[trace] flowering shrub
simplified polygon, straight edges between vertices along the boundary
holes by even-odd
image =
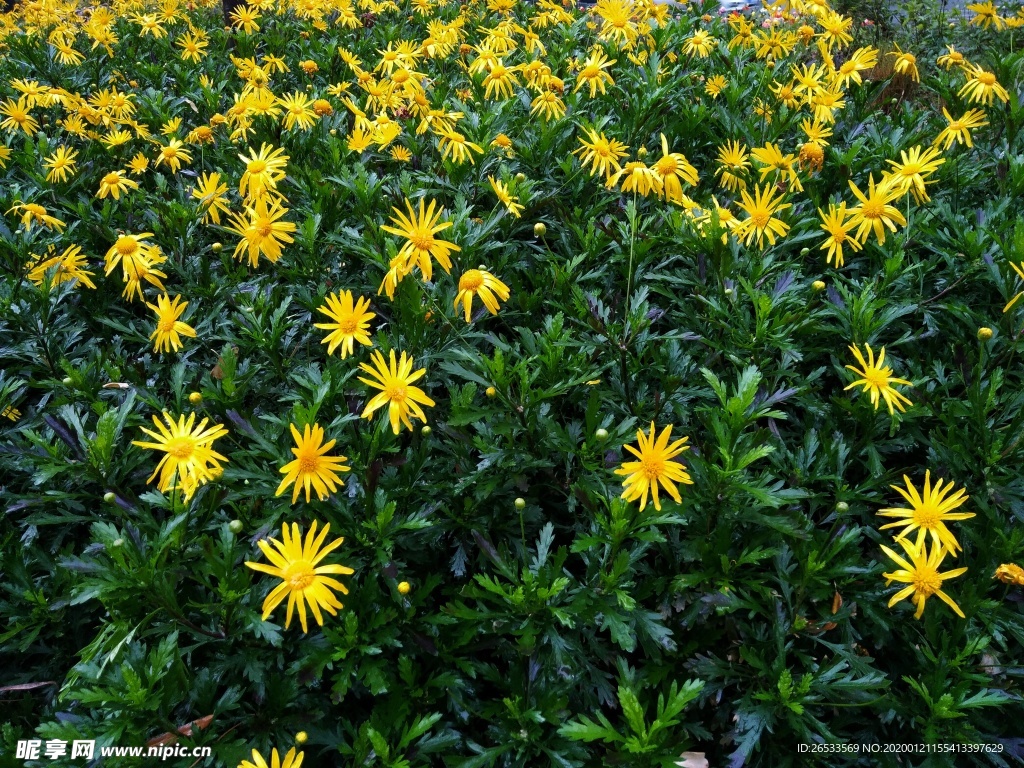
[[[0,17],[0,455],[3,753],[25,740],[212,746],[204,764],[228,766],[662,766],[791,764],[798,744],[986,744],[1002,754],[957,754],[956,764],[1007,764],[1020,756],[1022,607],[1024,412],[1024,280],[1022,56],[1013,38],[1024,11],[982,3],[919,39],[806,0],[728,14],[714,6],[602,0],[593,7],[509,0],[263,0],[241,3],[31,0]]]

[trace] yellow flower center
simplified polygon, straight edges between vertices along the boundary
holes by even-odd
[[[254,227],[256,234],[261,238],[266,238],[271,235],[273,228],[272,222],[266,219],[261,219]]]
[[[177,157],[177,150],[172,147],[166,147],[162,149],[162,154],[165,159],[173,159]]]
[[[594,64],[590,64],[584,68],[580,75],[581,78],[586,79],[591,79],[595,78],[599,75],[600,69]]]
[[[928,597],[934,594],[941,589],[941,581],[937,571],[925,565],[922,565],[914,570],[913,584],[916,592],[924,597]]]
[[[358,322],[354,316],[349,316],[342,319],[338,322],[338,330],[344,334],[352,334],[357,330]]]
[[[866,366],[864,373],[864,379],[873,387],[881,389],[888,388],[888,376],[883,370]]]
[[[37,217],[40,217],[46,214],[46,209],[38,204],[33,204],[29,203],[24,205],[24,210],[29,213]]]
[[[484,281],[483,275],[479,270],[471,269],[462,275],[459,282],[459,287],[460,291],[468,291],[475,292],[483,285]]]
[[[400,384],[393,384],[384,390],[389,400],[399,403],[403,402],[406,398],[406,388]]]
[[[932,504],[926,503],[919,507],[914,509],[913,521],[924,528],[934,528],[941,520],[941,516],[939,510]]]
[[[120,184],[121,180],[120,176],[118,172],[111,172],[104,176],[102,183],[108,186],[117,186]]]
[[[174,317],[165,317],[160,319],[157,325],[157,330],[161,333],[170,333],[174,329],[175,321]]]
[[[664,471],[664,460],[652,457],[646,457],[641,462],[641,473],[650,481],[654,481],[661,477]]]
[[[166,443],[166,452],[171,456],[179,461],[187,459],[193,454],[195,447],[195,443],[193,439],[188,437],[179,437],[171,440]]]
[[[313,566],[308,562],[304,560],[299,560],[291,563],[287,566],[282,575],[283,579],[287,582],[291,590],[296,591],[304,590],[314,582],[316,575]]]
[[[658,173],[664,176],[677,173],[678,165],[675,159],[670,156],[665,156],[660,159],[657,162],[654,166]]]
[[[418,230],[411,233],[409,240],[416,249],[423,251],[429,251],[433,246],[435,241],[433,235],[428,231]]]
[[[753,211],[750,216],[751,220],[757,229],[765,229],[767,226],[770,219],[769,214],[763,211]]]
[[[862,207],[862,217],[869,219],[877,219],[882,217],[884,212],[884,203],[879,200],[869,199]]]
[[[115,248],[118,254],[124,257],[130,256],[136,253],[139,249],[139,244],[134,238],[127,236],[120,236],[115,244]]]
[[[250,174],[262,174],[267,168],[265,161],[256,159],[252,161],[248,164],[247,169]]]
[[[988,72],[984,72],[979,74],[977,78],[979,82],[987,86],[991,86],[996,83],[996,78],[994,74]]]

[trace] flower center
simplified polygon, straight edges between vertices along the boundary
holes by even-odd
[[[267,220],[260,220],[254,227],[255,231],[260,238],[267,238],[272,233],[273,229],[272,223]]]
[[[941,587],[941,580],[938,575],[937,571],[926,566],[920,566],[914,572],[913,584],[917,593],[925,597],[935,594]]]
[[[315,571],[311,564],[304,560],[299,560],[289,564],[282,575],[285,581],[288,583],[291,590],[296,591],[304,590],[312,584],[316,577]]]
[[[139,245],[135,239],[127,236],[122,236],[116,241],[115,248],[117,253],[123,257],[131,256],[139,250]]]
[[[173,439],[166,444],[166,452],[171,456],[179,461],[185,460],[192,456],[195,448],[195,444],[192,438],[186,437],[180,437]],[[164,321],[160,321],[162,326]]]
[[[338,326],[339,331],[344,334],[350,334],[354,333],[358,325],[356,318],[353,316],[348,316],[339,321]]]
[[[478,270],[470,269],[461,278],[459,284],[459,289],[474,292],[478,290],[482,286],[484,281],[482,273]]]
[[[661,477],[664,471],[664,461],[661,459],[648,457],[641,460],[641,471],[648,480],[656,480]]]
[[[385,393],[390,401],[400,403],[406,399],[406,388],[400,384],[393,384],[385,389]]]
[[[862,206],[862,217],[869,219],[876,219],[882,217],[884,210],[884,204],[880,201],[870,200]]]
[[[263,173],[266,169],[266,165],[265,161],[261,160],[254,160],[248,164],[247,169],[250,174],[259,174]]]
[[[886,373],[879,369],[869,367],[865,369],[864,378],[871,386],[880,389],[884,389],[888,387],[888,377]]]
[[[940,521],[940,514],[937,508],[931,504],[925,504],[920,507],[915,509],[913,518],[915,522],[924,528],[934,528]]]
[[[121,181],[119,173],[115,172],[112,172],[103,177],[103,184],[110,186],[115,186],[119,185]]]
[[[978,75],[978,81],[987,86],[993,85],[996,81],[995,75],[989,72],[985,72]]]
[[[751,215],[751,219],[757,229],[764,229],[767,227],[770,217],[766,212],[760,211],[754,211]]]
[[[428,251],[433,247],[434,243],[433,235],[428,232],[418,231],[414,231],[409,239],[415,248],[422,251]]]
[[[164,317],[158,323],[157,328],[160,333],[169,333],[174,330],[175,321],[173,317]]]

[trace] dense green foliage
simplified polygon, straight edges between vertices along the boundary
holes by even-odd
[[[530,116],[530,96],[491,102],[453,56],[419,63],[432,79],[431,103],[466,113],[459,129],[487,150],[470,165],[442,161],[434,137],[403,121],[411,162],[345,148],[352,117],[341,103],[305,133],[258,118],[247,141],[231,143],[224,129],[177,174],[151,168],[119,201],[94,197],[99,180],[148,144],[113,147],[60,132],[52,106],[37,134],[4,133],[13,154],[0,176],[0,205],[37,201],[69,225],[64,233],[22,226],[14,212],[0,221],[0,408],[17,407],[21,418],[0,420],[0,669],[5,670],[0,751],[12,755],[17,740],[95,738],[103,744],[138,744],[212,714],[181,743],[213,745],[212,764],[233,767],[252,750],[288,749],[302,730],[310,766],[671,766],[685,751],[705,752],[712,765],[896,764],[894,756],[797,755],[797,743],[1002,743],[1002,755],[913,756],[913,765],[1010,765],[1020,753],[1023,620],[1021,588],[992,579],[997,567],[1022,556],[1024,508],[1024,304],[1001,311],[1021,286],[1009,264],[1024,262],[1022,54],[1011,51],[1013,32],[967,27],[897,41],[917,54],[922,83],[891,73],[891,57],[846,92],[820,172],[800,171],[805,191],[788,196],[790,232],[771,247],[744,246],[713,217],[700,228],[680,206],[608,188],[572,155],[587,125],[660,157],[660,133],[699,170],[701,185],[686,191],[701,205],[737,197],[716,187],[716,151],[726,139],[796,151],[805,110],[781,107],[769,89],[773,75],[750,49],[725,47],[733,32],[711,6],[683,9],[651,31],[650,58],[636,65],[610,47],[615,85],[594,98],[566,87],[567,118],[545,122]],[[201,63],[182,62],[171,38],[142,38],[125,10],[112,56],[98,46],[78,68],[57,64],[44,34],[8,33],[0,66],[0,99],[17,95],[9,82],[21,77],[84,94],[113,83],[135,95],[137,121],[152,128],[182,116],[184,133],[228,108],[241,85],[228,56],[279,55],[291,66],[270,82],[278,94],[354,79],[336,49],[342,44],[371,68],[388,41],[424,39],[426,22],[403,6],[362,30],[318,29],[295,13],[265,15],[260,34],[225,33],[217,7],[188,14],[211,38]],[[930,145],[946,123],[939,108],[961,115],[963,74],[934,64],[948,43],[995,73],[1011,97],[986,109],[989,125],[946,153],[926,203],[899,202],[908,226],[828,267],[817,209],[845,199],[910,147]],[[890,607],[879,509],[903,503],[891,488],[906,474],[920,487],[926,470],[967,490],[972,518],[954,526],[967,574],[945,583],[967,620],[933,597],[918,621],[908,600]],[[232,258],[236,235],[203,223],[191,191],[198,173],[217,170],[237,189],[241,153],[267,140],[291,158],[281,188],[298,231],[280,260],[253,268]],[[354,569],[342,612],[306,633],[260,611],[273,580],[243,566],[284,522],[316,520],[346,540],[331,558]],[[436,407],[426,409],[430,430],[392,432],[385,417],[359,418],[371,391],[357,380],[369,349],[327,357],[317,309],[330,291],[372,297],[374,346],[410,352]],[[185,501],[146,482],[159,458],[131,444],[161,411],[204,416],[230,431],[216,446],[228,459],[222,476]],[[175,354],[152,351],[153,312],[123,299],[119,271],[105,277],[102,258],[121,232],[150,232],[166,257],[167,291],[190,302],[184,318],[198,333]],[[446,207],[457,267],[428,284],[407,276],[391,301],[377,290],[401,241],[381,231],[394,207],[423,196]],[[691,440],[681,505],[662,494],[661,510],[620,500],[623,447],[653,422]],[[274,495],[291,452],[289,425],[321,424],[351,465],[342,490],[323,503]],[[913,406],[893,416],[851,389],[849,344],[883,347]],[[97,287],[28,282],[25,264],[49,244],[82,246]],[[477,312],[470,325],[452,307],[460,272],[483,264],[512,289],[498,316]],[[571,86],[569,59],[586,56],[596,37],[583,12],[542,33],[548,65]],[[77,176],[49,185],[40,161],[62,143],[79,148]],[[723,42],[711,57],[668,59],[698,25]],[[514,183],[522,218],[497,205],[487,175]],[[476,4],[465,9],[471,45],[500,18]],[[814,43],[777,62],[780,81],[791,64],[821,59]],[[717,73],[730,82],[714,100],[702,80]],[[489,145],[500,132],[513,139],[511,157]],[[772,121],[752,114],[757,100],[772,105]],[[450,23],[461,11],[452,4],[432,11]],[[307,77],[297,63],[314,59],[320,72]],[[524,25],[534,6],[513,11]]]

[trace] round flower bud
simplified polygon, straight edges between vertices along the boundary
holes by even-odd
[[[103,500],[108,503],[113,503],[116,498],[115,493],[108,491],[103,495]]]
[[[595,433],[595,436],[600,442],[605,440],[610,436],[607,430],[603,428],[599,428]]]
[[[407,581],[401,581],[397,586],[398,592],[402,595],[407,595],[411,590],[411,584]]]
[[[734,289],[730,287],[724,289],[724,293],[726,296],[730,296],[734,294]]]
[[[837,503],[835,508],[838,513],[845,513],[849,511],[849,507],[848,503],[842,501]]]
[[[220,242],[216,242],[211,245],[211,249],[214,253],[218,253],[222,251],[223,246]]]
[[[646,158],[648,154],[647,148],[643,146],[637,149],[637,157],[642,160]]]
[[[123,546],[124,544],[124,539],[119,537],[112,542],[112,546],[118,548]]]
[[[231,532],[236,534],[240,533],[243,529],[243,524],[241,520],[237,519],[234,519],[229,522],[229,528]]]
[[[62,381],[62,383],[66,386],[71,386],[73,383],[73,379],[70,377],[65,377]]]
[[[432,433],[432,428],[428,425],[424,425],[421,429],[421,434],[426,437]]]
[[[806,247],[805,247],[800,250],[800,255],[802,256],[806,256],[810,253],[810,249]]]
[[[980,327],[977,332],[977,338],[982,341],[986,341],[992,338],[994,333],[992,328],[988,327]]]
[[[826,289],[826,283],[821,280],[817,280],[812,283],[812,289],[816,292],[820,292]]]
[[[188,399],[190,403],[194,404],[198,404],[203,401],[203,397],[202,393],[196,391],[189,393]]]
[[[544,236],[547,230],[546,225],[542,222],[537,222],[534,226],[534,236],[539,238]]]
[[[526,506],[526,501],[521,497],[517,497],[514,502],[514,505],[517,510],[523,510]]]
[[[485,389],[485,393],[488,398],[492,398],[496,397],[497,393],[496,388],[492,386]]]
[[[527,178],[525,174],[521,172],[520,172],[515,175],[515,177],[516,181],[521,183],[522,182],[526,180]]]
[[[295,736],[295,742],[300,745],[305,744],[308,739],[308,734],[304,731],[299,731]]]

